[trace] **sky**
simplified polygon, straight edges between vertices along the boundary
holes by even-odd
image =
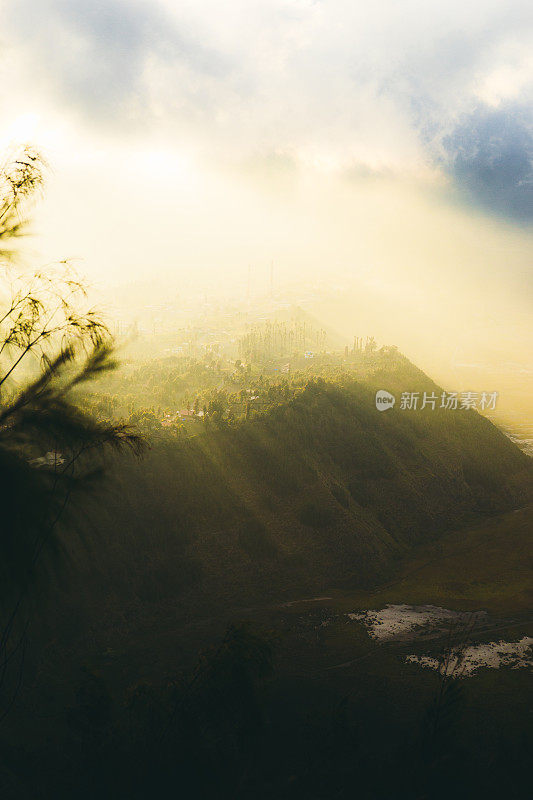
[[[43,258],[74,258],[91,281],[107,287],[154,280],[180,285],[193,279],[215,291],[241,286],[250,264],[258,285],[274,260],[277,282],[346,286],[345,301],[336,321],[344,333],[363,324],[426,363],[431,352],[448,361],[458,351],[531,364],[533,277],[533,5],[526,0],[378,0],[372,4],[356,0],[191,0],[4,0],[0,7],[1,147],[28,140],[42,149],[51,166],[45,198],[36,211],[34,250]]]

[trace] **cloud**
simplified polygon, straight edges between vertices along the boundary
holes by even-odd
[[[481,106],[462,119],[452,133],[444,137],[443,142],[445,168],[461,188],[479,205],[493,212],[521,222],[533,222],[533,109],[510,106],[495,109]]]
[[[451,180],[463,201],[513,222],[528,223],[533,222],[533,60],[531,56],[533,29],[530,15],[524,2],[504,3],[494,2],[486,12],[476,4],[469,9],[476,12],[465,25],[445,26],[407,55],[393,86],[411,108],[413,124],[418,130],[429,160]]]
[[[531,138],[530,121],[524,111],[533,77],[529,4],[524,0],[436,0],[430,4],[425,0],[384,0],[372,6],[352,0],[227,0],[222,9],[218,0],[91,0],[6,0],[4,39],[20,52],[26,71],[24,95],[47,96],[59,115],[76,116],[84,128],[96,126],[103,137],[118,130],[120,137],[156,135],[168,143],[189,144],[216,161],[242,162],[244,169],[270,152],[302,166],[344,172],[353,180],[375,174],[431,176],[439,169],[460,187],[466,200],[514,220],[529,222]]]
[[[163,7],[138,0],[22,0],[7,4],[6,27],[9,41],[15,39],[28,56],[27,63],[32,81],[47,88],[67,105],[67,110],[78,109],[87,117],[109,124],[119,124],[146,121],[147,97],[144,74],[151,58],[205,75],[224,73],[225,65],[222,56],[206,47],[188,31],[182,29]]]

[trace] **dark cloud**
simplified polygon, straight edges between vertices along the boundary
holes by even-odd
[[[444,167],[464,192],[475,202],[488,210],[516,221],[528,223],[533,222],[533,114],[526,109],[513,107],[500,108],[478,107],[472,112],[463,118],[451,133],[443,138],[444,155],[443,159]]]

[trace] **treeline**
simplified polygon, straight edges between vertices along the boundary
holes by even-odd
[[[316,328],[309,323],[294,320],[289,322],[280,322],[268,320],[262,324],[252,326],[249,331],[238,339],[238,345],[239,355],[249,363],[261,363],[273,358],[294,357],[307,350],[321,352],[326,351],[327,335],[325,330]]]
[[[329,354],[306,362],[305,367],[286,365],[268,367],[243,363],[239,358],[234,363],[207,354],[203,359],[184,357],[169,357],[138,365],[126,365],[100,382],[85,401],[93,412],[107,420],[123,419],[147,434],[175,435],[182,436],[199,433],[199,421],[223,425],[231,425],[286,402],[303,390],[309,382],[318,377],[333,381],[343,381],[355,376],[363,380],[379,368],[390,369],[393,364],[402,370],[408,362],[394,348],[384,347],[377,351],[373,348],[355,353],[359,357],[354,361],[354,352]]]

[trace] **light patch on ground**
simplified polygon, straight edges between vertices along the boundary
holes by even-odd
[[[476,623],[486,617],[486,612],[464,613],[430,605],[419,606],[390,604],[380,610],[368,610],[358,613],[349,613],[348,617],[364,624],[372,638],[380,640],[417,638],[421,636],[436,635],[451,628],[459,623],[469,624]]]
[[[524,637],[516,642],[492,642],[465,647],[461,652],[452,652],[447,659],[439,659],[428,656],[408,655],[406,661],[416,663],[421,666],[431,668],[439,671],[443,674],[456,677],[468,677],[473,675],[481,668],[487,668],[498,669],[503,666],[515,669],[533,667],[532,649],[533,637]]]

